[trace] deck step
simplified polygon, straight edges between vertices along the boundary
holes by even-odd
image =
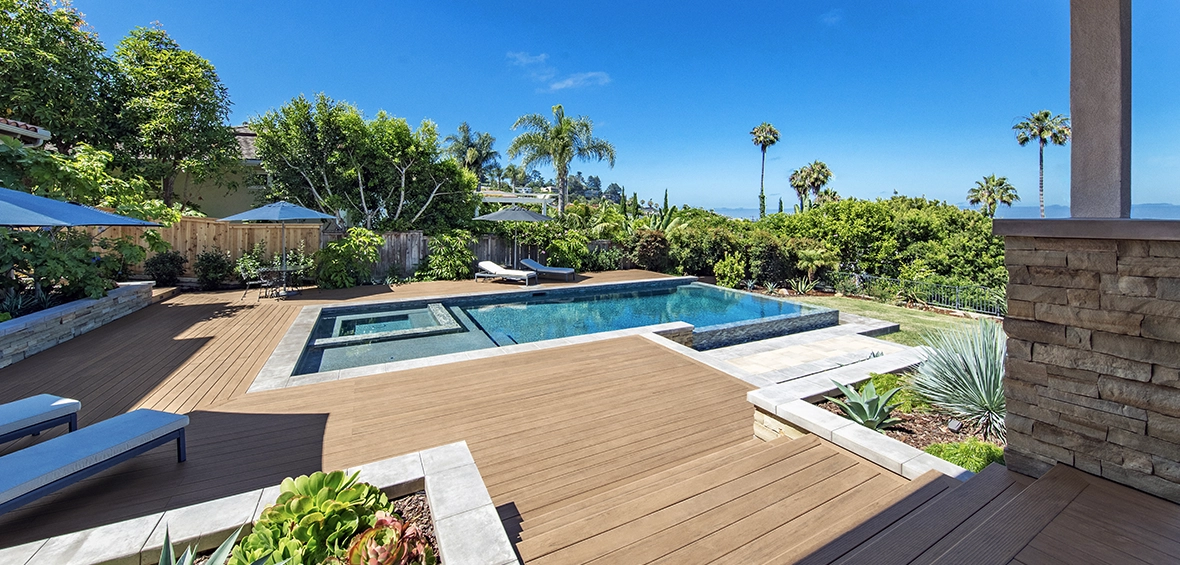
[[[749,457],[790,440],[783,438],[772,442],[766,442],[760,439],[751,439],[638,480],[622,484],[614,489],[528,519],[521,523],[522,539],[526,539],[539,533],[550,530],[597,513],[615,504],[619,501],[634,497],[635,493],[652,491],[683,480],[688,477],[703,473],[744,458]]]
[[[921,506],[834,562],[840,564],[872,563],[885,565],[910,563],[961,525],[986,508],[1018,482],[1016,474],[997,464],[993,464],[964,484]],[[993,506],[987,514],[993,513],[998,509]]]
[[[990,517],[942,554],[934,557],[931,562],[950,565],[961,564],[983,565],[1008,563],[1079,495],[1090,486],[1091,482],[1084,473],[1066,465],[1058,464],[1047,473],[1027,487]]]
[[[648,528],[656,528],[657,524],[689,517],[748,494],[832,458],[836,452],[823,446],[818,438],[810,436],[779,444],[750,457],[742,458],[705,472],[689,476],[673,484],[623,500],[597,513],[526,539],[517,546],[522,557],[530,561],[576,545],[565,557],[593,548],[601,554],[605,552],[601,543],[618,544],[636,542],[646,529],[634,527],[641,520]],[[567,560],[554,558],[545,561],[562,562]]]

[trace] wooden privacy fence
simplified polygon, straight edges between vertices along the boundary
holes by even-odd
[[[221,222],[211,218],[184,217],[181,221],[168,228],[155,228],[164,240],[187,258],[186,276],[194,276],[193,268],[197,255],[206,250],[219,249],[229,252],[235,260],[254,248],[257,243],[264,242],[268,257],[280,251],[281,225],[273,223],[240,224]],[[306,253],[313,253],[321,247],[321,224],[286,224],[286,244],[288,249],[297,249],[302,242]],[[110,227],[102,231],[101,237],[141,236],[145,228],[129,227]],[[142,272],[142,264],[131,268],[136,272]]]

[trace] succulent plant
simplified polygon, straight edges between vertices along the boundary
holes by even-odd
[[[416,526],[402,521],[395,515],[378,511],[374,526],[355,537],[347,552],[347,565],[435,565],[437,560],[431,548]]]
[[[178,556],[175,555],[175,550],[172,546],[169,532],[166,530],[163,546],[159,560],[159,565],[193,565],[196,555],[191,546]],[[241,531],[240,527],[215,550],[204,563],[204,565],[224,565],[231,556],[231,551]],[[269,557],[263,557],[250,565],[262,565]],[[275,564],[280,565],[285,565],[285,560]]]
[[[330,473],[319,472],[296,478],[287,478],[280,484],[280,494],[274,505],[265,509],[250,534],[234,550],[229,565],[251,565],[260,558],[271,559],[269,563],[285,560],[292,565],[317,565],[324,562],[330,557],[344,555],[356,533],[361,529],[373,527],[378,512],[390,508],[388,497],[379,489],[369,484],[356,482],[358,474],[347,476],[341,470]]]
[[[900,419],[891,417],[892,410],[898,406],[888,404],[892,397],[900,391],[900,387],[891,390],[882,395],[878,395],[873,384],[870,380],[861,392],[837,382],[832,381],[844,396],[844,400],[828,397],[824,397],[839,407],[844,413],[846,417],[864,426],[874,430],[879,430],[899,423]]]

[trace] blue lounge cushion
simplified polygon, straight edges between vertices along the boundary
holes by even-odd
[[[78,412],[81,405],[79,401],[47,394],[41,394],[0,405],[0,436],[43,422]]]
[[[7,502],[80,471],[99,464],[185,427],[190,420],[187,416],[146,409],[138,409],[97,423],[53,439],[0,457],[0,503]]]
[[[537,272],[545,272],[557,274],[574,274],[575,272],[574,268],[558,267],[551,267],[543,265],[531,259],[525,259],[521,260],[521,264]]]

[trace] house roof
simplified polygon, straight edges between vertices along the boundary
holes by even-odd
[[[0,134],[6,134],[15,137],[23,143],[37,145],[49,140],[51,136],[51,132],[45,128],[24,122],[8,118],[0,117]]]

